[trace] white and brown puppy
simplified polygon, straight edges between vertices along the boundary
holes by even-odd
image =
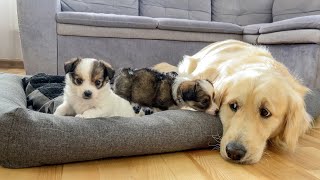
[[[202,111],[212,115],[216,115],[218,111],[219,110],[217,105],[214,101],[215,94],[214,92],[214,88],[211,82],[207,80],[202,79],[190,80],[189,78],[181,77],[178,76],[175,80],[172,87],[172,94],[174,101],[178,103],[179,108],[184,109],[189,109],[193,110]]]
[[[109,81],[114,77],[114,71],[109,64],[101,60],[86,58],[83,59],[79,58],[75,58],[65,63],[64,69],[66,73],[65,82],[66,84],[64,89],[63,102],[55,111],[54,115],[60,115],[64,116],[67,115],[86,118],[105,117],[117,116],[132,117],[136,115],[130,103],[117,95],[111,90]]]
[[[223,158],[230,160],[234,162],[249,164],[258,162],[261,158],[268,142],[273,145],[285,150],[293,151],[297,145],[298,139],[310,126],[312,120],[305,107],[304,98],[309,89],[301,84],[295,77],[291,75],[286,67],[282,64],[274,59],[268,50],[262,47],[252,45],[242,42],[234,40],[229,40],[211,44],[190,57],[185,57],[178,67],[179,71],[179,75],[184,75],[192,79],[198,79],[205,78],[210,80],[214,86],[216,95],[215,99],[220,108],[219,114],[223,125],[223,134],[221,142],[220,151]]]

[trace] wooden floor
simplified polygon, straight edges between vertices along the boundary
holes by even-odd
[[[138,180],[145,179],[188,179],[192,180],[211,179],[278,179],[284,180],[287,179],[291,180],[304,179],[320,179],[320,123],[317,123],[313,129],[306,135],[300,139],[299,146],[294,154],[280,154],[276,152],[268,150],[259,163],[252,165],[240,165],[231,163],[223,160],[220,156],[218,151],[210,150],[202,150],[181,152],[164,154],[103,160],[52,166],[41,167],[22,169],[8,169],[0,167],[0,180],[10,180],[14,179],[31,180],[44,180],[48,179],[61,180],[70,180],[122,179],[134,179]],[[24,70],[14,69],[15,70],[0,69],[0,72],[4,72],[24,74]]]
[[[0,66],[0,73],[9,73],[14,74],[25,75],[25,70],[23,69],[13,68],[7,69],[9,68],[1,68]]]

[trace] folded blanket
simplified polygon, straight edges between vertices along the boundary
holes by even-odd
[[[30,109],[41,112],[46,113],[53,114],[53,113],[58,106],[62,103],[62,99],[63,89],[65,85],[64,81],[65,77],[63,76],[52,75],[48,75],[43,73],[38,74],[31,77],[26,77],[22,79],[23,86],[27,97],[27,107]]]

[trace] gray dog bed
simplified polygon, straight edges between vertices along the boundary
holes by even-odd
[[[4,74],[0,74],[0,165],[11,168],[17,168],[82,161],[105,158],[171,152],[193,149],[208,148],[217,144],[214,137],[220,137],[222,133],[222,126],[219,119],[201,112],[183,111],[165,111],[148,116],[132,118],[125,118],[119,117],[90,119],[88,120],[71,117],[59,117],[30,110],[26,108],[26,98],[21,81],[21,77],[13,75]],[[318,92],[307,98],[308,109],[313,117],[319,116],[320,108],[319,102],[320,96]]]

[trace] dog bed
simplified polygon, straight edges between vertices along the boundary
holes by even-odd
[[[27,100],[22,81],[22,77],[6,74],[0,74],[0,166],[11,168],[19,168],[73,162],[115,157],[151,154],[214,147],[218,142],[216,137],[221,137],[222,131],[222,126],[219,119],[201,112],[185,111],[181,110],[160,112],[148,116],[129,118],[118,117],[106,118],[84,119],[72,117],[58,117],[51,114],[38,112],[27,108]],[[308,110],[313,117],[319,116],[320,108],[320,93],[316,90],[307,100]]]

